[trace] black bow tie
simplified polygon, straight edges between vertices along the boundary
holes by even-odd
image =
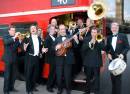
[[[119,36],[117,35],[119,34],[115,34],[111,36],[116,37]]]

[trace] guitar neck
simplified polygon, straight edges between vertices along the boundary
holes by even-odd
[[[68,39],[67,40],[68,42],[72,40],[73,40],[73,36],[76,35],[77,35],[81,32],[78,32],[72,36]]]

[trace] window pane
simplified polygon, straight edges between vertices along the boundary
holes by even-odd
[[[0,37],[2,37],[6,34],[8,33],[8,27],[10,26],[6,25],[0,25]]]
[[[23,22],[25,23],[15,23],[11,24],[14,25],[16,29],[16,32],[19,32],[24,33],[29,32],[29,29],[31,25],[37,25],[37,23],[35,22],[25,22],[27,23]]]

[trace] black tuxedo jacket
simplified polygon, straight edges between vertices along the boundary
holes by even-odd
[[[104,41],[100,42],[101,43],[96,42],[94,46],[94,49],[92,49],[89,47],[89,43],[91,40],[92,39],[91,36],[86,38],[85,39],[82,46],[81,51],[84,56],[83,57],[83,65],[89,67],[98,67],[102,66],[102,56],[101,52],[104,48],[105,46]]]
[[[30,37],[25,39],[25,42],[28,43],[29,43],[29,44],[26,50],[26,54],[30,54],[28,53],[33,54],[34,54],[34,46],[31,34]],[[42,51],[43,43],[40,37],[38,35],[39,45],[39,56],[41,52]]]
[[[113,36],[111,35],[107,37],[107,41],[106,50],[107,53],[111,54],[113,59],[117,58],[119,54],[123,54],[124,56],[124,60],[126,60],[126,55],[128,51],[130,48],[128,40],[126,35],[124,34],[119,33],[117,37],[117,40],[115,52],[112,46],[112,40]]]
[[[54,59],[55,56],[55,50],[53,48],[55,40],[54,42],[49,34],[48,34],[45,40],[45,47],[48,48],[48,52],[46,54],[47,63],[51,63],[52,61],[55,62],[55,59],[54,61],[55,58]]]
[[[20,45],[19,40],[15,40],[15,42],[12,37],[8,34],[8,35],[3,36],[4,48],[4,52],[3,59],[5,62],[6,63],[15,63],[16,62],[17,54],[17,49],[19,45]]]
[[[74,58],[73,47],[74,49],[77,45],[77,44],[73,39],[72,42],[72,48],[70,48],[66,54],[66,56],[56,56],[56,62],[59,62],[60,65],[60,60],[63,60],[61,58],[65,57],[65,62],[68,64],[73,64],[74,62]],[[53,47],[55,47],[52,49],[56,49],[55,48],[57,44],[62,43],[62,37],[60,36],[56,38],[55,42]],[[70,38],[70,36],[66,36],[66,39]],[[56,51],[57,50],[55,50],[55,51]]]

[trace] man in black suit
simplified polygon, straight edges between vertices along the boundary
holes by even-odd
[[[81,30],[81,35],[80,33],[79,39],[82,40],[86,37],[92,36],[91,35],[91,30],[94,25],[93,22],[94,24],[93,20],[92,20],[89,18],[87,18],[86,21],[86,28],[85,26],[82,30],[82,28],[78,30]]]
[[[108,36],[107,39],[106,51],[108,55],[109,60],[111,61],[116,58],[120,57],[120,58],[125,60],[126,62],[126,55],[130,47],[128,41],[127,36],[124,34],[119,33],[119,24],[117,22],[113,22],[111,25],[111,27],[112,35]],[[111,75],[112,87],[112,94],[121,94],[121,87],[122,79],[121,81],[122,77],[122,74],[117,76],[114,76],[113,74],[109,74]]]
[[[47,49],[46,48],[42,48],[43,46],[41,38],[38,36],[37,31],[37,27],[35,25],[31,25],[33,26],[30,26],[30,33],[31,33],[29,38],[26,39],[26,42],[28,43],[24,43],[24,51],[26,52],[25,55],[26,53],[25,58],[25,66],[26,82],[26,88],[27,94],[33,94],[34,89],[36,91],[38,91],[36,88],[36,83],[39,73],[39,56],[41,51],[43,52],[47,52]]]
[[[62,56],[57,56],[56,54],[56,79],[57,77],[58,90],[57,94],[61,94],[62,93],[63,85],[62,87],[63,83],[63,77],[65,81],[66,90],[66,94],[71,94],[71,75],[72,65],[74,62],[74,56],[72,48],[69,48],[67,52]],[[65,27],[64,25],[60,25],[59,28],[59,37],[56,38],[54,46],[55,48],[54,47],[55,51],[56,51],[60,49],[62,47],[61,44],[58,44],[63,42],[67,39],[71,37],[67,36]],[[77,45],[78,42],[77,35],[74,35],[73,38],[75,40],[72,40],[72,47]],[[64,46],[67,47],[67,45],[65,42]]]
[[[74,51],[75,63],[73,67],[73,76],[76,77],[74,76],[81,72],[82,68],[83,60],[82,62],[81,52],[80,52],[82,44],[82,39],[81,41],[79,34],[78,36],[79,42],[78,46],[73,49]],[[80,18],[77,20],[77,25],[75,30],[73,31],[73,35],[77,33],[77,32],[81,32],[79,31],[84,28],[83,20]]]
[[[4,94],[9,94],[10,91],[15,91],[13,90],[17,91],[14,89],[14,85],[16,77],[16,71],[15,73],[16,69],[16,63],[17,53],[17,49],[20,44],[19,38],[18,40],[17,38],[19,34],[19,32],[15,33],[15,27],[11,26],[8,31],[9,34],[8,34],[3,37],[4,45],[5,49],[4,47],[4,54],[3,59],[5,63],[5,67],[4,78],[4,89],[3,87]]]
[[[105,45],[103,40],[101,41],[97,41],[96,38],[98,31],[96,27],[93,27],[91,31],[91,35],[90,37],[86,37],[84,40],[82,47],[82,52],[84,55],[83,62],[85,74],[87,78],[86,79],[86,92],[83,94],[90,94],[91,91],[95,93],[93,94],[101,94],[99,93],[100,87],[100,68],[102,65],[102,56],[101,52],[104,48]],[[93,84],[92,82],[93,80]]]
[[[54,45],[53,45],[55,41],[55,37],[56,33],[55,28],[54,26],[50,26],[48,29],[48,33],[49,33],[46,38],[45,41],[45,47],[48,48],[48,52],[46,53],[47,63],[51,64],[50,65],[49,74],[47,85],[47,90],[50,92],[54,92],[53,89],[56,79],[56,71],[55,73],[56,69],[55,66],[56,68],[55,63],[55,50],[53,48]]]
[[[80,33],[81,32],[79,36],[79,40],[82,42],[85,41],[83,40],[87,38],[85,37],[90,37],[91,35],[91,30],[93,26],[94,28],[93,20],[92,20],[89,18],[87,18],[86,21],[86,27],[82,29],[81,29]],[[84,55],[81,51],[82,58],[84,58]]]

